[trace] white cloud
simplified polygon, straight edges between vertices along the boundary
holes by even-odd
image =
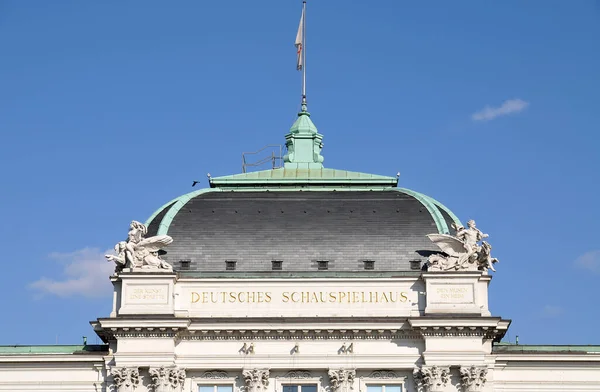
[[[36,281],[29,284],[29,288],[36,290],[42,295],[46,294],[50,294],[62,297],[67,297],[79,295],[87,297],[101,297],[110,295],[112,287],[109,277],[114,271],[114,263],[107,262],[103,255],[112,251],[101,252],[96,248],[85,248],[68,253],[53,253],[48,256],[57,263],[57,270],[62,269],[63,279],[43,277]]]
[[[562,307],[550,305],[545,305],[542,310],[542,317],[549,318],[553,318],[561,316],[564,312]]]
[[[575,260],[575,265],[580,268],[585,269],[592,272],[600,273],[600,250],[594,250],[586,253],[582,255]]]
[[[473,121],[488,121],[493,119],[497,117],[520,112],[526,109],[529,105],[529,103],[523,100],[516,98],[518,99],[510,99],[503,102],[499,107],[495,107],[487,106],[481,110],[471,115]]]

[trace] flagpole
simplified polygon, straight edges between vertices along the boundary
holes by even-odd
[[[306,0],[303,0],[303,15],[302,38],[302,95],[302,110],[305,111],[307,110],[306,91]]]

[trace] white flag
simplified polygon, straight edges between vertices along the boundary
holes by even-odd
[[[303,61],[302,56],[304,41],[303,43],[304,23],[304,11],[303,9],[302,13],[297,34],[295,42],[295,46],[297,50],[297,70],[302,70],[303,66]]]

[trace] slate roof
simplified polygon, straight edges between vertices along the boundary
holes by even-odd
[[[169,219],[168,234],[174,239],[163,258],[178,270],[182,270],[181,261],[189,260],[188,271],[226,271],[226,261],[236,261],[236,272],[272,271],[272,261],[282,261],[282,271],[318,271],[318,260],[328,260],[328,271],[365,271],[365,259],[374,261],[374,271],[411,271],[411,260],[425,261],[427,255],[438,250],[425,235],[438,232],[438,228],[430,212],[420,200],[409,194],[394,189],[378,191],[334,191],[330,190],[312,191],[225,191],[200,193],[188,201]],[[174,203],[169,203],[149,223],[149,236],[158,234],[161,219],[173,213],[165,213]],[[453,220],[447,212],[442,212],[446,227],[450,227]]]

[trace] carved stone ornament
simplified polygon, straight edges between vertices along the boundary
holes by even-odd
[[[307,370],[294,370],[287,372],[283,377],[283,378],[292,379],[302,379],[311,378],[312,374]]]
[[[415,368],[413,372],[413,376],[416,384],[419,391],[426,392],[439,392],[444,391],[450,380],[450,372],[449,367],[431,366],[423,366],[420,368]]]
[[[488,369],[484,366],[472,366],[468,367],[460,367],[461,385],[464,392],[480,392],[483,388],[487,380],[486,380]]]
[[[442,250],[443,254],[433,254],[429,256],[427,265],[428,271],[482,271],[487,272],[488,269],[495,271],[493,264],[497,263],[498,259],[491,257],[491,252],[492,246],[482,239],[489,237],[478,229],[474,220],[468,220],[468,229],[454,224],[452,226],[456,231],[455,236],[447,234],[429,234],[428,238]]]
[[[155,392],[181,392],[186,378],[186,373],[184,369],[159,367],[161,368],[150,368],[149,372],[152,379],[152,387]]]
[[[338,369],[336,370],[330,369],[328,373],[332,392],[348,392],[352,390],[354,385],[354,381],[356,374],[355,370],[345,369]]]
[[[173,271],[173,267],[159,257],[159,251],[166,246],[172,243],[173,239],[167,235],[162,235],[144,238],[147,233],[147,227],[143,224],[133,220],[130,225],[127,241],[121,241],[115,245],[115,249],[116,255],[106,255],[105,257],[110,261],[115,262],[116,266],[115,272],[119,273],[125,268],[129,268],[133,271],[165,271],[169,272]]]
[[[393,379],[398,378],[397,374],[393,371],[389,370],[376,370],[369,374],[368,378],[387,379]]]
[[[200,378],[211,379],[225,379],[229,378],[229,376],[227,372],[222,370],[210,370],[212,371],[207,371],[202,374]]]
[[[135,391],[136,387],[141,383],[141,378],[138,368],[114,368],[110,371],[113,378],[113,382],[117,392],[131,392]]]
[[[247,369],[242,371],[243,376],[245,384],[246,384],[247,392],[261,392],[265,390],[269,384],[269,375],[270,373],[268,369]]]

